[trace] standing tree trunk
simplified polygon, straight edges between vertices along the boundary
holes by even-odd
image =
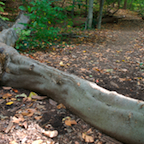
[[[87,25],[88,23],[88,28],[92,28],[92,24],[93,16],[93,1],[95,0],[89,0],[89,7],[88,16],[87,21],[88,19]]]
[[[102,16],[102,12],[103,8],[104,0],[100,0],[100,7],[98,20],[98,24],[97,28],[100,29],[101,27]]]
[[[125,0],[124,3],[123,9],[127,9],[127,0]]]
[[[120,8],[120,6],[121,0],[118,0],[118,8]]]

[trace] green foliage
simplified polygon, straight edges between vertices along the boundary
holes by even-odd
[[[28,15],[31,21],[31,23],[26,25],[28,26],[30,31],[30,35],[27,35],[27,31],[23,31],[23,33],[19,36],[21,36],[17,44],[19,43],[19,47],[18,45],[17,48],[20,48],[20,41],[24,41],[24,39],[27,40],[30,45],[31,45],[33,42],[35,46],[39,46],[42,44],[46,43],[47,45],[51,45],[54,41],[60,37],[60,35],[58,34],[60,31],[60,29],[55,25],[60,24],[61,24],[63,19],[66,19],[66,15],[64,14],[64,10],[60,7],[57,6],[53,7],[52,6],[52,2],[53,4],[54,0],[49,1],[45,0],[34,0],[36,1],[31,1],[26,7],[22,6],[18,7],[22,10],[28,12],[27,16]],[[31,40],[32,38],[32,42]]]
[[[4,12],[4,7],[2,6],[6,5],[2,2],[0,2],[0,12]],[[0,15],[0,18],[3,20],[9,20],[9,19]]]
[[[134,1],[131,5],[130,9],[135,11],[139,12],[140,15],[144,16],[144,1],[142,0],[134,0]]]
[[[106,4],[110,5],[111,4],[117,1],[115,0],[106,0],[106,2],[105,0]]]
[[[16,29],[17,33],[18,33],[20,38],[17,40],[16,44],[16,48],[17,50],[21,49],[22,50],[26,50],[28,48],[29,44],[29,41],[28,43],[27,39],[30,35],[31,31],[29,30],[24,30]]]

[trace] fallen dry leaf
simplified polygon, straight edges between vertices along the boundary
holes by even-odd
[[[8,144],[19,144],[15,141],[12,141]]]
[[[62,67],[64,67],[64,65],[62,61],[58,64]]]
[[[84,68],[81,68],[81,71],[85,71],[83,72],[88,71]]]
[[[28,111],[24,111],[20,113],[24,116],[26,116],[30,113]]]
[[[100,72],[99,71],[101,70],[97,67],[93,67],[92,70]]]
[[[43,140],[36,140],[31,143],[33,144],[42,144],[43,142]]]
[[[93,132],[91,127],[90,129],[87,129],[89,130],[85,133],[89,134],[92,134]]]
[[[75,125],[78,123],[74,120],[68,119],[69,120],[65,120],[65,124],[68,126]]]
[[[12,105],[13,103],[13,101],[9,101],[11,102],[7,102],[6,105]]]
[[[23,123],[24,128],[27,129],[28,127],[28,125],[26,121]]]
[[[17,123],[22,122],[20,121],[24,121],[24,120],[23,116],[19,114],[19,117],[18,118],[14,116],[13,118],[12,116],[12,122]]]
[[[14,97],[18,98],[26,98],[28,96],[24,93],[20,94],[19,94]]]
[[[41,109],[45,110],[45,105],[39,105],[38,104],[37,109]]]
[[[57,102],[51,99],[49,99],[49,103],[54,106],[58,105],[57,104]]]
[[[8,93],[7,93],[3,95],[3,99],[5,99],[12,96],[12,94]]]
[[[16,101],[16,98],[11,98],[11,101]]]
[[[120,83],[121,82],[126,81],[126,78],[119,78]]]
[[[36,96],[38,95],[34,92],[30,92],[29,97],[31,98],[32,96]]]
[[[63,57],[64,62],[65,61],[68,61],[68,57]]]
[[[33,95],[31,98],[39,100],[43,100],[43,99],[47,98],[47,96],[43,96]]]
[[[33,115],[36,111],[36,109],[27,109],[21,113],[23,116],[28,116],[29,117],[33,116]]]
[[[62,109],[62,108],[66,109],[66,108],[62,103],[58,105],[57,108],[58,109]]]
[[[121,71],[125,72],[129,71],[126,69],[121,69]]]
[[[116,82],[111,81],[110,80],[110,84],[115,87],[118,88],[120,87],[115,83]]]
[[[17,93],[18,93],[18,90],[17,89],[13,89],[14,92]]]
[[[79,142],[77,141],[75,141],[75,144],[79,144]]]
[[[66,119],[67,120],[71,119],[68,115],[66,118],[65,116],[62,120],[63,123]]]
[[[33,100],[29,97],[25,97],[24,99],[23,97],[23,102],[31,102]]]
[[[89,136],[84,133],[82,133],[82,137],[85,141],[86,142],[92,142],[90,143],[94,142],[94,138],[91,136]]]
[[[13,88],[10,87],[1,87],[5,90],[9,90]]]
[[[138,80],[137,85],[140,85],[140,82]]]
[[[41,116],[40,116],[33,117],[37,120],[39,120],[43,117]]]
[[[58,135],[58,131],[56,130],[52,130],[54,131],[47,130],[49,131],[44,131],[43,134],[51,138],[56,137]]]

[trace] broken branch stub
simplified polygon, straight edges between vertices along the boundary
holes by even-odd
[[[22,56],[13,48],[2,43],[0,43],[0,50],[2,54],[7,56],[4,64],[3,64],[2,72],[0,73],[1,79],[1,84],[4,85],[11,86],[17,88],[23,88],[39,92],[48,96],[60,103],[62,102],[67,108],[92,125],[107,134],[125,143],[130,144],[144,144],[144,127],[143,129],[144,123],[144,102],[140,101],[130,98],[126,97],[115,92],[112,92],[100,87],[94,83],[81,79],[78,77],[61,71],[26,57]]]

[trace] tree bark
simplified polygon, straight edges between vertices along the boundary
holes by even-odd
[[[107,134],[125,143],[130,144],[144,144],[144,127],[144,102],[130,98],[126,97],[115,92],[109,91],[105,89],[100,87],[94,83],[81,79],[78,77],[61,71],[26,57],[22,56],[12,47],[8,46],[4,43],[0,43],[0,79],[1,85],[10,86],[17,88],[23,88],[38,92],[48,96],[60,103],[62,103],[71,111],[95,127]]]
[[[121,0],[118,0],[118,8],[120,8],[120,6]]]
[[[125,0],[124,3],[123,9],[127,9],[127,0]]]
[[[88,17],[88,28],[92,28],[92,24],[93,16],[93,1],[95,0],[89,0],[89,4]]]
[[[98,23],[97,28],[100,29],[101,27],[102,16],[102,12],[103,8],[104,0],[100,0],[100,8],[99,12]]]

